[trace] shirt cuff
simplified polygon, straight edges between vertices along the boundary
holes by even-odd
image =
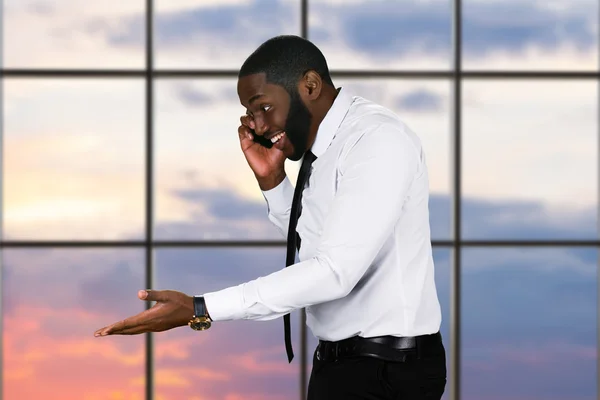
[[[242,286],[238,285],[221,290],[216,292],[212,292],[203,294],[208,314],[213,321],[223,321],[243,319],[244,309],[242,297]]]
[[[266,191],[261,191],[268,204],[269,210],[271,213],[278,214],[286,214],[291,208],[294,192],[294,188],[287,175],[286,175],[283,181],[275,187]]]

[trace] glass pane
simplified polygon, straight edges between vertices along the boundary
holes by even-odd
[[[549,249],[470,249],[464,251],[462,273],[461,400],[532,399],[597,400],[596,382],[597,374],[597,274],[598,252],[594,249],[553,248]]]
[[[482,70],[598,70],[598,0],[559,0],[547,1],[525,0],[463,0],[463,65],[465,69]]]
[[[157,185],[156,238],[178,240],[201,239],[284,239],[267,218],[266,204],[254,176],[241,151],[237,131],[240,116],[246,112],[239,102],[236,90],[236,79],[198,80],[158,80],[156,88],[157,95],[156,122],[156,171]],[[348,86],[354,93],[375,101],[398,112],[408,125],[421,137],[427,153],[430,172],[432,237],[448,239],[450,235],[450,171],[449,167],[450,145],[450,84],[443,82],[429,81],[336,80],[336,85]],[[298,173],[299,163],[287,161],[288,176],[294,183]]]
[[[300,0],[242,1],[226,1],[222,2],[199,0],[176,1],[155,0],[155,64],[157,68],[220,69],[218,68],[239,69],[244,61],[261,43],[274,36],[286,34],[300,35]]]
[[[464,83],[463,150],[463,229],[465,238],[474,239],[589,239],[597,237],[597,195],[598,185],[597,164],[598,110],[597,83],[589,81],[468,81]]]
[[[431,234],[433,239],[449,239],[451,235],[451,184],[452,172],[450,168],[451,142],[451,87],[449,82],[433,80],[352,79],[338,79],[333,75],[335,85],[349,88],[354,94],[375,102],[394,111],[420,138],[426,152],[430,184],[430,197],[429,206],[430,212]]]
[[[398,1],[388,0],[369,1],[365,0],[346,1],[336,0],[309,0],[309,27],[308,38],[322,50],[331,69],[353,70],[360,69],[397,69],[432,70],[447,69],[451,68],[452,52],[452,2],[448,0],[435,0],[431,1],[409,0]]]
[[[5,239],[97,240],[104,239],[138,239],[143,235],[144,221],[144,158],[144,84],[142,80],[40,79],[7,79],[4,84],[4,116],[5,154],[3,176],[5,213],[4,218]]]
[[[144,335],[95,338],[93,332],[103,326],[143,311],[145,304],[137,299],[137,291],[144,286],[144,260],[142,250],[91,249],[3,249],[2,303],[3,307],[3,376],[4,400],[41,399],[51,400],[100,399],[143,399],[145,388],[145,370]]]
[[[156,110],[155,115],[156,137],[156,238],[174,240],[215,239],[284,239],[267,217],[267,207],[257,182],[240,148],[237,130],[245,110],[240,104],[237,93],[237,79],[199,80],[158,80],[156,86]],[[287,162],[289,178],[294,182],[298,174],[299,162]]]
[[[442,322],[440,330],[446,351],[448,378],[448,383],[444,394],[441,400],[450,400],[450,388],[452,377],[452,372],[450,368],[451,357],[450,326],[451,283],[452,275],[452,261],[450,258],[453,251],[446,249],[440,249],[436,248],[433,253],[435,266],[435,280],[442,313]],[[307,379],[309,379],[312,368],[312,361],[314,352],[318,344],[318,340],[307,327],[307,358],[308,362],[307,369]]]
[[[4,12],[3,21],[4,66],[8,68],[137,68],[143,68],[145,63],[145,0],[104,0],[100,2],[91,2],[83,0],[4,0]]]
[[[155,368],[157,398],[173,399],[188,398],[191,388],[201,388],[200,397],[214,400],[244,399],[253,400],[266,399],[280,400],[297,398],[299,393],[300,365],[300,344],[299,311],[291,314],[293,347],[295,356],[290,365],[285,352],[283,318],[266,321],[235,321],[215,322],[208,331],[195,333],[186,327],[161,333],[155,336],[156,355]],[[285,267],[285,248],[231,249],[161,249],[156,251],[156,288],[161,289],[175,289],[193,295],[222,289],[264,276]]]

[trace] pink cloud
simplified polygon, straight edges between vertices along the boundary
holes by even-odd
[[[271,356],[280,355],[281,351],[280,345],[275,347],[251,351],[241,354],[231,355],[228,359],[228,363],[237,367],[244,371],[256,374],[262,374],[295,376],[299,373],[295,368],[291,368],[280,361],[268,361],[263,359]]]
[[[228,393],[222,400],[289,400],[290,397],[273,395],[263,394],[239,393]]]
[[[156,368],[154,374],[155,384],[161,387],[193,387],[204,381],[219,381],[224,382],[233,380],[231,374],[207,367],[182,367],[178,368]],[[133,385],[142,386],[145,384],[145,377],[142,375],[130,381]]]
[[[11,313],[5,315],[4,349],[5,377],[4,388],[7,399],[24,399],[43,398],[47,400],[143,400],[145,380],[144,371],[145,356],[143,336],[115,336],[100,338],[92,337],[99,319],[99,314],[73,308],[42,308],[20,303]],[[190,390],[203,382],[203,392],[195,396],[201,400],[226,400],[243,399],[280,400],[297,394],[298,367],[291,366],[280,357],[281,346],[262,348],[260,341],[254,344],[251,351],[239,354],[219,354],[231,338],[218,335],[194,335],[184,330],[174,335],[157,334],[155,353],[156,360],[155,379],[157,399],[167,400],[189,398]],[[268,383],[269,376],[284,376],[279,388],[273,388]],[[280,361],[270,361],[276,356]]]
[[[5,315],[4,330],[4,364],[6,373],[4,377],[4,390],[8,399],[28,399],[43,398],[47,400],[102,400],[135,399],[143,400],[143,389],[129,383],[132,378],[143,373],[143,366],[145,360],[141,338],[127,341],[94,340],[90,326],[87,335],[58,335],[54,330],[59,320],[68,329],[69,325],[80,328],[95,322],[90,314],[83,311],[45,308],[39,308],[23,305],[13,315]]]

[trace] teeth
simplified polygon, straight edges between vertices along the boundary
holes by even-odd
[[[280,133],[276,135],[272,138],[271,137],[271,142],[274,143],[275,143],[281,139],[284,135],[283,131],[282,133]]]

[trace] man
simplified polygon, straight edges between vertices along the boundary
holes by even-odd
[[[247,111],[238,130],[241,147],[268,205],[268,217],[288,240],[287,268],[244,284],[194,297],[177,291],[139,291],[140,299],[158,302],[150,309],[97,331],[96,336],[158,332],[186,325],[199,330],[207,329],[211,323],[239,319],[268,320],[284,316],[286,345],[289,359],[293,357],[289,337],[289,312],[306,307],[307,324],[320,342],[315,350],[308,392],[308,400],[359,399],[440,399],[446,384],[445,350],[439,333],[441,313],[435,285],[428,211],[428,170],[420,140],[395,114],[380,106],[333,85],[324,55],[311,42],[295,36],[279,36],[266,41],[246,60],[240,70],[237,89],[241,103]],[[284,169],[285,159],[303,160],[295,191]],[[299,262],[295,263],[295,247],[299,247]]]

